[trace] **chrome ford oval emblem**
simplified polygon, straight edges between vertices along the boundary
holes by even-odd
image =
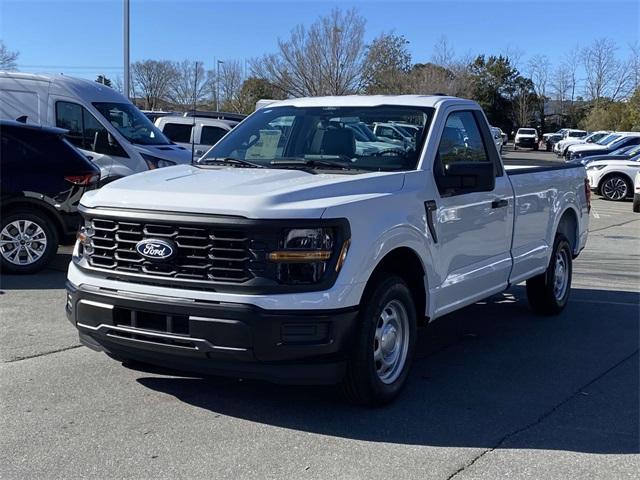
[[[166,260],[172,257],[176,251],[175,243],[169,241],[160,239],[146,239],[136,243],[136,251],[143,257],[152,260],[160,261],[161,260]]]

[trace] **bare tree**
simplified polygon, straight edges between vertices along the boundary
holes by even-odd
[[[628,63],[630,74],[630,89],[634,92],[640,88],[640,43],[636,41],[635,43],[630,45],[630,57]]]
[[[614,100],[625,96],[628,92],[630,73],[622,62],[620,62],[616,55],[618,48],[616,44],[613,40],[606,38],[602,38],[596,40],[589,46],[584,49],[582,53],[584,70],[586,75],[585,82],[585,92],[587,96],[598,104],[602,98],[607,97]]]
[[[455,57],[455,53],[446,36],[442,35],[435,43],[433,53],[431,58],[433,63],[436,65],[439,65],[443,67],[448,68],[452,65]]]
[[[15,70],[17,67],[17,60],[19,56],[19,52],[15,51],[10,51],[6,46],[3,41],[0,40],[0,70]]]
[[[243,81],[243,66],[241,61],[237,60],[226,60],[221,64],[220,71],[220,76],[218,80],[221,100],[220,104],[223,105],[223,110],[242,111],[244,106],[240,97]]]
[[[561,63],[553,71],[550,82],[551,93],[560,106],[560,114],[564,114],[566,110],[566,103],[569,98],[571,91],[571,85],[572,79],[570,70],[565,63]]]
[[[176,76],[176,72],[173,64],[169,61],[144,60],[133,63],[131,68],[132,72],[133,82],[142,97],[144,108],[152,110],[156,109],[159,105],[160,101],[166,99],[170,87]]]
[[[341,95],[358,92],[362,86],[362,74],[365,57],[364,38],[365,19],[353,9],[344,12],[335,8],[329,15],[320,18],[307,29],[303,25],[299,25],[292,31],[289,40],[278,40],[279,51],[274,54],[266,55],[252,62],[252,74],[266,80],[290,96]]]
[[[533,89],[537,97],[539,119],[541,123],[542,130],[544,131],[545,127],[545,106],[547,98],[547,88],[549,81],[551,63],[546,55],[534,55],[530,60],[528,65],[529,75],[533,85]]]
[[[209,78],[204,69],[202,62],[187,60],[173,63],[174,74],[168,86],[167,97],[170,101],[178,106],[190,108],[195,102],[196,106],[203,103],[206,99],[209,91]]]

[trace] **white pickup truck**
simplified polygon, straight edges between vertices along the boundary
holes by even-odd
[[[446,96],[350,96],[285,100],[259,109],[215,145],[197,164],[165,168],[128,177],[84,195],[80,207],[84,220],[68,271],[66,312],[84,344],[124,362],[143,362],[185,371],[294,383],[341,383],[348,398],[362,404],[381,404],[394,399],[406,381],[415,347],[417,327],[526,280],[530,306],[541,314],[557,314],[565,307],[570,291],[573,258],[586,246],[589,214],[589,187],[582,164],[510,169],[503,166],[482,109],[474,102]],[[345,125],[356,120],[366,122],[402,122],[422,126],[414,147],[358,156],[353,131]]]

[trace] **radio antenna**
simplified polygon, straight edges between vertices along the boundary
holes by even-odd
[[[194,83],[193,99],[192,112],[192,118],[191,141],[191,164],[194,164],[195,146],[195,142],[196,110],[197,95],[198,75],[198,61],[195,62]]]

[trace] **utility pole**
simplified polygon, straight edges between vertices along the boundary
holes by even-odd
[[[216,83],[216,111],[220,111],[220,99],[219,101],[220,91],[219,85],[220,79],[220,65],[224,63],[225,62],[221,60],[217,60],[217,64]]]
[[[129,50],[130,52],[129,43],[130,7],[130,0],[124,0],[124,22],[123,29],[124,35],[123,39],[124,47],[124,67],[123,82],[124,94],[128,99],[130,95],[130,63]]]

